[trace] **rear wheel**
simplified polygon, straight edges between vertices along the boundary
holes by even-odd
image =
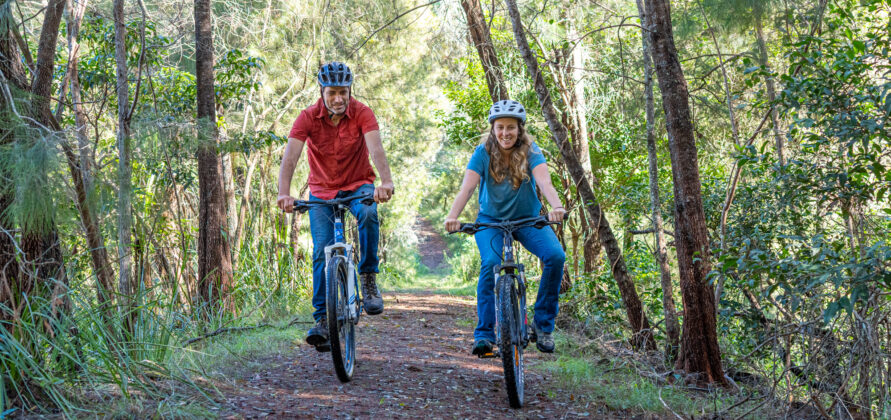
[[[328,263],[326,275],[326,302],[327,318],[332,359],[338,379],[342,382],[349,382],[352,378],[355,362],[355,333],[354,324],[350,322],[349,315],[347,287],[348,275],[348,265],[345,257],[339,255],[333,257]]]
[[[498,299],[499,311],[498,328],[500,328],[500,340],[499,347],[502,359],[509,403],[512,408],[519,408],[523,407],[524,393],[523,348],[521,335],[523,316],[520,312],[520,302],[517,287],[517,279],[512,275],[506,275],[499,278],[498,291]]]

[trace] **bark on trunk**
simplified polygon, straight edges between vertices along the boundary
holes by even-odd
[[[668,0],[646,0],[646,9],[649,37],[661,92],[669,139],[675,201],[675,235],[681,287],[684,307],[684,319],[680,352],[676,366],[688,372],[702,375],[701,380],[726,385],[716,333],[715,303],[713,291],[706,276],[710,269],[708,235],[702,203],[697,151],[690,112],[687,87],[674,42]]]
[[[133,277],[131,243],[132,216],[131,211],[131,179],[132,169],[130,161],[130,135],[129,90],[127,62],[126,29],[124,19],[124,0],[114,0],[113,13],[115,33],[116,89],[118,104],[118,126],[116,143],[119,155],[118,170],[118,258],[120,265],[118,281],[118,291],[125,306],[124,313],[130,313],[129,308],[132,304],[131,298],[134,294],[136,289]]]
[[[508,91],[505,85],[499,62],[492,43],[488,26],[487,26],[479,0],[462,0],[461,3],[466,15],[471,39],[480,57],[484,71],[490,96],[494,102],[505,99],[509,99]]]
[[[515,0],[504,0],[508,9],[516,40],[530,76],[534,82],[534,88],[550,130],[582,199],[601,240],[609,260],[613,275],[620,289],[627,313],[634,335],[632,341],[632,346],[655,349],[652,332],[635,289],[632,279],[628,272],[618,243],[609,224],[604,215],[585,176],[585,172],[567,139],[567,130],[559,121],[543,76],[540,71],[537,60],[532,53],[525,35],[517,6]]]
[[[768,75],[766,79],[766,88],[770,110],[770,114],[775,140],[775,145],[778,159],[781,165],[785,166],[784,147],[784,140],[780,132],[778,112],[775,105],[776,97],[776,92],[775,81],[772,75]],[[769,73],[771,72],[768,59],[768,54],[763,32],[762,17],[759,12],[755,18],[755,27],[759,52],[759,62],[762,68]]]
[[[32,284],[47,287],[40,292],[50,296],[53,316],[66,311],[68,306],[67,288],[68,280],[64,268],[63,257],[54,220],[50,217],[44,226],[22,226],[22,248],[27,263],[25,264],[26,278],[30,275]],[[53,85],[52,81],[59,28],[65,5],[65,0],[51,0],[46,9],[38,45],[37,60],[30,90],[31,94],[30,114],[43,128],[52,131],[59,131],[59,126],[51,112],[49,105]],[[48,188],[48,174],[34,174],[40,179],[37,183],[39,189]],[[44,191],[28,191],[29,194],[40,194],[45,197],[52,195]],[[52,134],[46,131],[44,135]]]
[[[198,253],[199,267],[198,280],[199,294],[210,310],[219,309],[232,312],[234,307],[228,297],[232,284],[231,256],[226,232],[228,228],[226,213],[225,193],[222,181],[222,168],[220,156],[218,152],[218,134],[216,126],[213,66],[212,12],[210,0],[195,0],[195,24],[198,134],[199,144],[197,155],[199,178],[199,230]]]
[[[658,181],[657,156],[655,142],[655,114],[651,60],[652,54],[646,31],[642,29],[642,40],[646,109],[646,133],[648,157],[648,170],[653,226],[656,246],[655,255],[660,268],[663,310],[665,318],[666,332],[668,340],[665,353],[668,360],[673,361],[677,358],[679,339],[679,326],[673,296],[673,287],[667,257],[666,245],[660,208],[661,204]],[[643,6],[642,0],[636,0],[637,6],[641,19],[642,27],[646,28],[648,19]]]

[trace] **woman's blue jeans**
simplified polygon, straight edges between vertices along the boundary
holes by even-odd
[[[334,212],[331,206],[314,206],[309,209],[310,229],[313,242],[313,294],[312,303],[314,308],[313,317],[317,321],[326,315],[325,247],[334,243]],[[358,227],[359,250],[353,250],[356,252],[361,251],[358,269],[359,273],[378,273],[378,264],[379,222],[376,202],[369,205],[362,204],[359,200],[355,200],[350,203],[350,211],[357,221]],[[336,198],[350,197],[365,194],[374,194],[374,184],[366,184],[353,191],[341,191],[337,193]],[[311,194],[309,199],[319,199]],[[344,226],[350,226],[345,219]]]
[[[565,259],[565,254],[552,228],[548,226],[543,228],[524,227],[514,233],[514,238],[530,252],[542,260],[544,267],[534,308],[534,322],[541,331],[549,333],[553,331],[558,308],[559,291],[562,279]],[[474,340],[486,339],[495,342],[495,299],[494,295],[495,283],[493,268],[502,263],[503,231],[496,229],[485,229],[474,234],[480,253],[482,262],[477,291],[477,302],[478,324],[474,333]],[[477,221],[491,223],[499,221],[480,214]]]

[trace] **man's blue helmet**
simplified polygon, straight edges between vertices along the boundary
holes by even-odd
[[[322,65],[319,70],[317,78],[321,87],[341,87],[343,86],[350,87],[353,81],[353,76],[349,67],[343,63],[334,61]]]
[[[509,117],[515,118],[522,124],[524,124],[526,120],[526,110],[522,104],[513,100],[502,100],[494,103],[490,108],[488,116],[488,120],[491,125],[496,118]]]

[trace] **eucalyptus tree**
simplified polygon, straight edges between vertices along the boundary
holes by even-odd
[[[659,266],[662,294],[663,311],[665,317],[666,333],[668,340],[665,353],[667,358],[672,361],[676,359],[679,341],[679,327],[673,295],[673,288],[664,235],[658,179],[658,160],[655,141],[655,109],[653,91],[652,53],[646,29],[650,24],[643,5],[643,0],[636,0],[637,7],[641,22],[641,32],[644,80],[644,85],[648,170],[655,248],[654,252]]]
[[[195,26],[197,101],[197,121],[198,149],[197,154],[200,195],[199,199],[198,282],[199,294],[206,305],[205,315],[219,307],[230,312],[235,309],[229,295],[233,285],[231,256],[228,242],[226,208],[220,155],[218,151],[217,123],[215,111],[213,34],[212,29],[212,10],[210,0],[194,0]]]
[[[703,208],[697,148],[692,123],[687,86],[675,46],[668,0],[646,0],[646,14],[650,41],[661,93],[669,141],[674,189],[675,231],[680,283],[684,307],[684,318],[680,350],[676,366],[688,372],[702,374],[705,381],[726,384],[717,337],[714,293],[707,276],[711,270],[708,232]]]

